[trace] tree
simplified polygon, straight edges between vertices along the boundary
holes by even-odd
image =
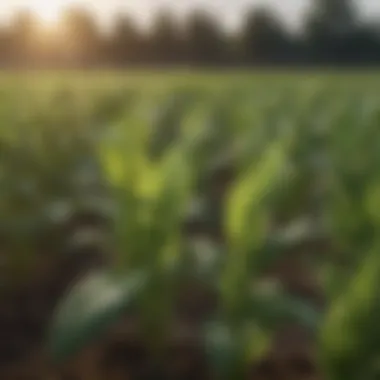
[[[149,38],[149,44],[150,58],[152,62],[161,64],[166,63],[172,64],[181,61],[182,53],[181,49],[183,45],[181,39],[181,32],[179,26],[177,25],[173,16],[168,10],[161,10],[155,17]]]
[[[22,65],[64,68],[70,66],[87,68],[99,65],[124,66],[147,64],[157,65],[186,63],[197,66],[258,65],[297,65],[302,64],[345,65],[372,64],[380,62],[380,37],[378,25],[371,25],[358,19],[353,0],[314,0],[314,4],[306,18],[304,25],[304,33],[292,36],[280,20],[270,9],[265,7],[253,8],[248,12],[241,30],[237,33],[226,32],[219,21],[204,11],[197,10],[188,15],[183,25],[178,23],[169,9],[163,9],[155,15],[150,29],[146,32],[141,31],[128,14],[121,13],[113,19],[111,34],[103,35],[92,14],[81,7],[69,7],[63,14],[60,27],[46,32],[32,12],[22,11],[16,14],[9,27],[4,25],[0,29],[0,66]]]
[[[107,52],[113,64],[120,66],[132,64],[141,63],[143,56],[143,47],[144,47],[142,35],[133,21],[127,14],[120,14],[114,21],[114,27],[110,38],[108,44]]]
[[[80,8],[69,8],[64,14],[62,19],[64,34],[66,42],[66,46],[67,58],[71,64],[83,66],[87,67],[99,62],[101,60],[102,44],[102,39],[97,25],[92,15],[85,10]]]
[[[350,33],[355,29],[357,24],[356,15],[356,11],[352,0],[315,0],[315,6],[313,12],[313,17],[320,22],[320,25],[329,33],[335,35],[340,35]]]
[[[287,56],[290,52],[290,43],[289,38],[284,28],[281,23],[272,13],[268,8],[258,8],[249,12],[246,18],[242,33],[241,43],[243,54],[243,60],[248,63],[262,63],[267,64],[287,61]]]
[[[9,40],[10,44],[9,51],[12,60],[14,64],[31,65],[33,58],[33,47],[35,47],[35,39],[37,32],[38,21],[32,12],[25,10],[26,11],[21,11],[16,14],[12,22],[9,32]]]
[[[9,65],[10,61],[11,51],[11,39],[10,32],[7,28],[3,27],[1,28],[0,29],[0,64],[1,66],[5,66]]]
[[[353,53],[352,49],[353,45],[351,40],[356,40],[356,34],[358,31],[358,23],[354,6],[352,0],[315,0],[315,5],[306,20],[305,27],[305,35],[307,43],[309,47],[309,57],[312,61],[322,63],[342,63],[350,61]]]
[[[221,27],[211,16],[199,11],[194,11],[189,17],[185,27],[185,42],[186,58],[189,63],[199,65],[222,65],[226,62],[228,47],[228,40]]]

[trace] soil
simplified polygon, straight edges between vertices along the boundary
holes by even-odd
[[[115,330],[111,332],[103,339],[87,349],[64,368],[51,368],[48,358],[41,347],[45,337],[45,329],[57,302],[63,293],[78,276],[95,267],[106,265],[107,261],[103,252],[95,246],[88,246],[73,253],[51,261],[42,272],[35,276],[37,281],[14,293],[0,298],[0,379],[5,380],[181,380],[216,380],[207,365],[203,348],[196,336],[196,326],[216,309],[218,304],[217,295],[200,284],[189,283],[180,291],[177,311],[180,323],[190,327],[187,334],[178,333],[180,324],[173,326],[173,336],[166,344],[159,359],[147,347],[136,326],[129,329],[131,320],[125,321]],[[320,380],[314,352],[313,341],[306,332],[296,326],[286,326],[284,330],[279,331],[269,354],[258,363],[252,364],[245,380]],[[303,265],[298,252],[278,264],[270,274],[281,279],[286,288],[294,294],[302,295],[318,304],[323,299],[317,282],[311,269]],[[89,218],[75,221],[75,229],[83,221],[97,227],[103,226],[103,220]],[[220,230],[214,237],[219,243],[223,234]],[[224,191],[215,191],[220,198]],[[303,247],[302,252],[308,251],[308,247]]]

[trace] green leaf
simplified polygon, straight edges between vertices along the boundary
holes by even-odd
[[[259,361],[261,359],[267,354],[270,349],[271,345],[273,341],[273,332],[270,332],[257,325],[257,323],[250,323],[245,330],[244,334],[246,345],[246,363],[248,366],[255,362]]]
[[[185,153],[180,148],[172,148],[165,156],[159,170],[159,176],[161,180],[161,185],[156,202],[153,206],[153,221],[159,229],[161,235],[164,241],[178,233],[180,229],[180,225],[186,214],[188,204],[190,199],[193,182],[193,176],[192,169],[189,164]]]
[[[252,297],[249,307],[250,312],[247,314],[254,318],[258,325],[267,329],[271,329],[275,328],[283,323],[297,323],[309,329],[311,332],[316,333],[322,320],[322,315],[313,307],[302,300],[287,295],[279,294],[273,294],[269,295],[265,294],[257,294]]]
[[[123,277],[116,276],[112,273],[106,272],[97,272],[89,275],[78,282],[60,304],[54,317],[49,336],[48,347],[53,360],[60,363],[64,362],[78,354],[81,350],[90,345],[104,334],[110,326],[121,318],[128,308],[134,305],[147,281],[146,276],[142,273],[132,273]]]
[[[279,259],[290,250],[294,249],[303,244],[307,244],[312,245],[321,241],[325,241],[329,236],[329,230],[318,219],[306,218],[300,218],[287,226],[279,229],[267,238],[261,247],[257,248],[250,255],[250,262],[249,266],[252,270],[253,273],[259,271],[260,273],[267,270]]]
[[[227,379],[234,378],[234,372],[238,364],[242,360],[244,360],[241,354],[243,348],[239,343],[239,339],[229,326],[220,321],[216,321],[206,325],[204,336],[205,351],[211,365],[217,375],[217,378],[223,378]]]
[[[371,218],[374,224],[374,225],[379,226],[380,224],[380,190],[380,183],[377,179],[377,182],[370,186],[367,194],[366,201],[366,205],[367,211]]]
[[[345,292],[338,298],[334,302],[326,317],[321,330],[320,342],[322,361],[332,378],[360,378],[360,371],[365,369],[371,359],[377,352],[379,341],[379,332],[378,323],[380,316],[380,301],[379,297],[380,273],[380,261],[377,248],[367,255],[358,271],[351,280]]]
[[[273,194],[281,189],[286,167],[286,145],[281,141],[275,143],[269,148],[260,162],[253,165],[243,177],[235,186],[228,200],[226,218],[228,241],[230,253],[226,265],[226,271],[223,285],[224,289],[224,299],[226,306],[236,317],[246,301],[248,286],[250,278],[258,274],[259,265],[255,266],[255,260],[261,259],[252,255],[258,252],[265,243],[269,221],[268,202]]]

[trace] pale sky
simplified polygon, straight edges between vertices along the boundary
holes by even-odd
[[[226,26],[231,27],[238,26],[245,9],[250,6],[266,4],[276,10],[283,18],[286,23],[292,27],[297,27],[301,18],[303,13],[308,9],[313,0],[0,0],[0,18],[6,22],[17,9],[28,7],[40,13],[47,19],[53,19],[60,9],[73,3],[82,5],[94,11],[105,25],[112,15],[122,9],[124,9],[128,11],[144,24],[148,22],[153,13],[161,7],[169,7],[180,17],[192,8],[203,8],[217,15],[223,20]],[[366,17],[380,17],[380,0],[356,0],[361,13]]]

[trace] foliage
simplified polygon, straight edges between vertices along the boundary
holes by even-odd
[[[110,218],[113,223],[107,254],[111,256],[108,266],[79,278],[56,311],[49,342],[54,358],[61,362],[76,355],[126,315],[138,315],[148,345],[158,354],[181,319],[176,307],[184,286],[190,282],[192,291],[200,284],[217,298],[215,306],[194,325],[212,367],[223,378],[239,378],[250,364],[262,355],[279,326],[296,321],[319,337],[321,362],[331,379],[358,378],[374,375],[377,356],[378,269],[377,240],[379,191],[378,170],[379,139],[377,129],[379,106],[375,93],[364,78],[351,79],[316,76],[314,80],[285,76],[268,81],[242,75],[227,77],[222,86],[218,77],[150,77],[140,81],[144,95],[134,90],[136,81],[111,76],[95,90],[90,79],[81,83],[65,80],[66,92],[62,92],[59,82],[44,80],[35,88],[19,88],[2,95],[0,114],[4,122],[0,136],[0,180],[2,184],[0,202],[1,252],[8,264],[1,272],[4,291],[9,290],[45,260],[62,255],[67,240],[61,230],[69,218],[87,208]],[[285,280],[281,288],[269,289],[262,286],[271,268],[299,249],[303,251],[309,267],[320,277],[327,304],[324,310],[317,309],[312,300],[300,299],[301,290],[292,288]],[[187,230],[189,211],[196,202],[201,209],[191,215],[192,223],[202,226],[195,232]],[[233,171],[227,181],[220,180],[215,174],[224,164]],[[210,205],[217,208],[215,221],[206,218]],[[208,227],[216,223],[221,225],[220,235],[215,236]],[[142,276],[142,283],[134,284],[135,275]]]

